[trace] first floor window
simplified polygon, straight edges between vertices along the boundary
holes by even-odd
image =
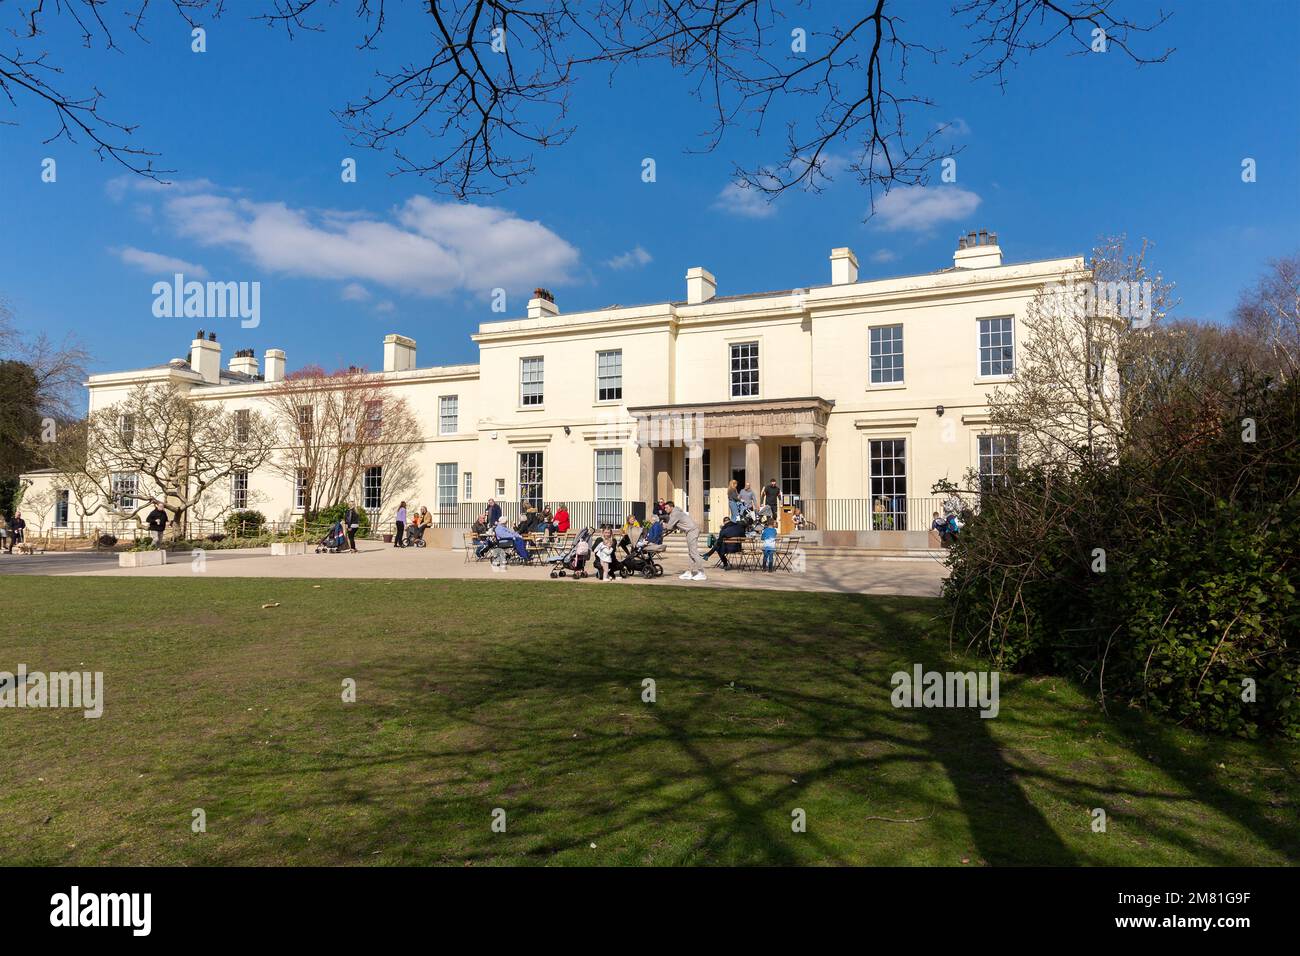
[[[297,420],[300,437],[303,442],[311,442],[314,433],[313,424],[313,410],[312,406],[299,406],[297,410]]]
[[[363,480],[363,508],[369,512],[378,512],[382,504],[382,466],[373,466],[365,469]]]
[[[870,340],[870,384],[902,383],[904,379],[903,344],[903,326],[899,324],[890,326],[874,327],[869,330]]]
[[[539,450],[530,452],[520,452],[518,456],[518,476],[519,498],[521,510],[530,505],[540,510],[543,506],[544,455]]]
[[[597,523],[601,525],[619,525],[623,522],[622,507],[622,449],[597,449],[595,453],[595,495],[597,510]]]
[[[907,504],[906,449],[905,439],[870,440],[870,490],[873,530],[906,530]]]
[[[250,433],[250,411],[247,409],[239,409],[235,411],[234,426],[234,436],[236,444],[242,444],[248,441]]]
[[[1014,370],[1014,351],[1012,317],[979,319],[979,376],[988,376],[1011,375]]]
[[[135,473],[122,472],[113,474],[111,480],[114,507],[121,511],[130,512],[137,508],[137,502],[135,496],[137,489],[137,477]]]
[[[232,475],[232,507],[238,510],[246,509],[248,502],[248,472],[244,470],[236,470]]]
[[[135,416],[132,414],[121,414],[119,421],[119,429],[122,445],[126,448],[130,448],[133,444],[135,433]]]
[[[622,399],[622,350],[617,350],[597,351],[597,401],[613,401]]]
[[[451,395],[439,397],[439,434],[454,434],[458,432],[458,395]]]
[[[379,441],[382,436],[383,414],[383,400],[368,400],[365,405],[364,433],[367,441]]]
[[[734,343],[730,345],[730,395],[734,398],[759,397],[758,341]]]
[[[303,467],[296,470],[295,483],[294,504],[295,510],[304,510],[308,507],[310,498],[309,481],[309,471]]]
[[[521,407],[541,406],[544,404],[544,359],[540,357],[521,358],[520,399]]]
[[[801,447],[797,445],[783,445],[780,450],[781,454],[780,467],[780,482],[781,494],[798,497],[801,493],[800,479],[801,475]]]
[[[463,473],[463,500],[467,502],[472,501],[473,491],[473,473],[468,471]]]
[[[988,491],[1005,486],[1008,482],[1010,472],[1017,466],[1018,452],[1018,443],[1015,435],[986,435],[978,437],[978,465],[981,490]]]
[[[54,526],[57,528],[67,528],[69,520],[69,510],[70,494],[68,490],[59,490],[56,494],[56,500],[54,518]]]
[[[455,508],[458,502],[459,483],[458,474],[458,465],[454,463],[438,463],[437,468],[437,502],[440,509]]]

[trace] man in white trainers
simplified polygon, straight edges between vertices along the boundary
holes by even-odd
[[[703,571],[704,562],[698,552],[699,528],[687,512],[683,509],[677,508],[672,501],[666,501],[663,506],[662,524],[665,533],[676,531],[684,532],[690,566],[679,576],[681,580],[689,580],[702,581],[707,579]]]

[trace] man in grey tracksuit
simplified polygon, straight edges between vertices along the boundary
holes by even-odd
[[[685,534],[688,558],[690,565],[679,577],[683,580],[707,580],[703,570],[704,562],[698,551],[699,528],[686,510],[677,507],[670,500],[664,503],[662,523],[665,534],[676,530]]]

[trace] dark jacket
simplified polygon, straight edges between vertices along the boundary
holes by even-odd
[[[167,523],[167,516],[165,511],[159,508],[155,508],[147,515],[146,521],[148,528],[151,532],[163,532]]]
[[[768,484],[764,489],[763,496],[764,504],[770,508],[775,515],[779,506],[780,500],[780,494],[779,487]]]
[[[495,527],[497,520],[502,516],[502,510],[500,505],[494,502],[488,510],[488,523],[490,527]]]
[[[344,530],[351,530],[351,526],[355,525],[359,525],[359,518],[358,514],[354,508],[350,508],[345,511],[343,518]]]

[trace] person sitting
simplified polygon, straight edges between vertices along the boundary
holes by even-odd
[[[533,525],[536,512],[532,506],[528,506],[520,516],[514,527],[514,531],[521,535],[529,534]]]
[[[741,549],[746,530],[743,523],[729,518],[723,524],[711,549],[702,556],[706,560],[712,555],[716,554],[723,570],[730,570],[730,563],[728,559],[728,554],[738,553]]]
[[[529,558],[526,541],[517,531],[510,528],[504,516],[498,519],[495,531],[495,536],[498,542],[511,542],[516,553],[523,561],[527,562]]]
[[[556,530],[554,516],[549,506],[543,509],[539,516],[536,531],[547,535],[548,542],[553,538]]]
[[[558,506],[554,516],[555,531],[559,534],[565,534],[569,531],[571,524],[570,516],[564,503],[560,503]]]
[[[622,539],[628,541],[629,547],[635,544],[641,535],[643,531],[641,524],[634,515],[628,515],[621,529]]]
[[[489,513],[485,510],[472,524],[471,529],[475,535],[482,535],[487,533],[490,527],[489,517]]]
[[[805,527],[805,519],[801,509],[797,507],[794,508],[791,516],[794,528],[798,530],[803,530]]]

